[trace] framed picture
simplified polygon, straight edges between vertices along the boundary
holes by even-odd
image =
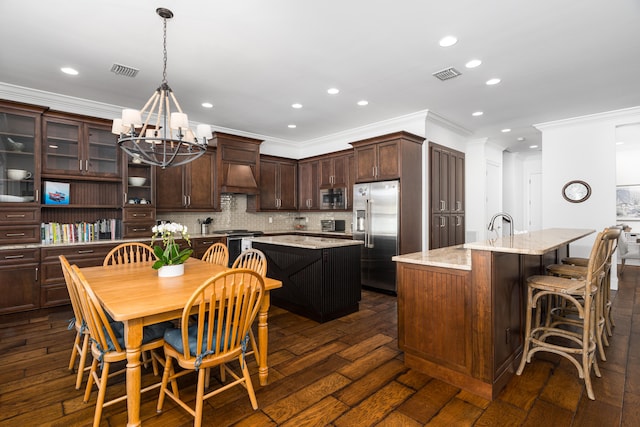
[[[70,186],[69,183],[54,182],[48,181],[44,181],[44,203],[50,205],[69,205],[69,190]]]
[[[617,186],[616,191],[616,213],[617,219],[640,219],[640,185],[629,185],[627,186]]]

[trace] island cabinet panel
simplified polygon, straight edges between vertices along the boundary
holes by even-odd
[[[407,264],[400,264],[398,282],[399,346],[407,353],[470,375],[472,368],[472,348],[468,338],[472,333],[471,304],[471,291],[468,271],[446,269]],[[438,337],[447,337],[443,341]]]
[[[355,245],[322,249],[311,249],[253,242],[253,247],[265,253],[268,267],[267,276],[282,281],[282,288],[271,291],[272,304],[319,322],[324,322],[335,319],[358,310],[361,297],[359,260],[360,256],[360,246]]]

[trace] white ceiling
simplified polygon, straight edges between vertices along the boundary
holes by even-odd
[[[485,138],[519,152],[541,139],[533,124],[620,109],[640,105],[640,0],[593,0],[571,1],[543,0],[456,0],[440,2],[421,0],[224,0],[213,1],[145,0],[1,0],[0,5],[0,82],[126,107],[141,108],[162,80],[162,19],[154,12],[157,7],[170,8],[176,16],[168,22],[168,81],[190,120],[300,143],[361,126],[427,109],[470,131],[472,138]],[[141,69],[134,79],[110,73],[113,62]],[[451,65],[463,74],[443,83],[431,74]],[[452,47],[442,49],[437,42],[445,35],[456,35],[460,41]],[[75,67],[81,74],[73,77],[59,72],[61,66]],[[463,64],[474,58],[484,61],[479,68],[467,69]],[[484,85],[493,76],[503,79],[497,86]],[[325,92],[331,86],[342,90],[334,97]],[[370,101],[366,108],[355,105],[360,98]],[[200,107],[205,100],[214,104],[213,110]],[[304,105],[299,111],[290,107],[295,101]],[[484,111],[482,117],[472,117],[472,111]]]

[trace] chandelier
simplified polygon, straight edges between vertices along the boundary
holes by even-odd
[[[160,85],[141,110],[129,109],[124,109],[121,118],[113,119],[112,133],[119,135],[117,143],[123,150],[133,158],[132,162],[149,164],[163,168],[180,165],[193,161],[205,153],[207,148],[207,139],[211,137],[212,132],[210,126],[201,124],[197,126],[195,134],[189,127],[188,117],[183,111],[167,82],[166,76],[167,60],[166,37],[167,19],[173,18],[173,13],[165,8],[159,8],[155,11],[163,20],[163,78]],[[142,116],[146,116],[143,123]]]

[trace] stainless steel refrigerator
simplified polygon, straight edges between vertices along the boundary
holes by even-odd
[[[390,293],[396,293],[396,267],[391,258],[399,253],[399,180],[388,181],[359,184],[354,185],[353,199],[353,239],[364,241],[361,256],[361,285]]]

